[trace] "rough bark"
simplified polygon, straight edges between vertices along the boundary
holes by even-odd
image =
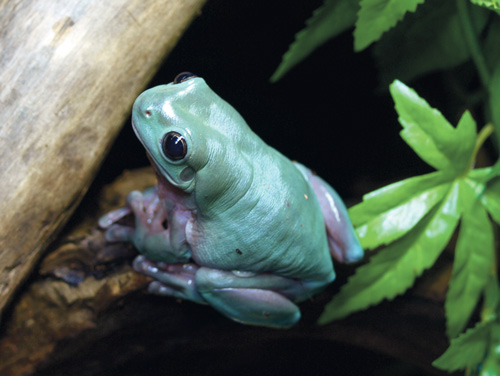
[[[16,289],[29,274],[42,251],[69,217],[85,193],[100,163],[128,114],[133,101],[144,88],[165,56],[173,47],[187,25],[200,10],[204,0],[110,0],[5,1],[0,1],[0,175],[0,314],[11,299]]]

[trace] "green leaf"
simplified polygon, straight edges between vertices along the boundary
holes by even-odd
[[[469,163],[474,150],[476,135],[476,125],[469,113],[465,112],[456,129],[447,121],[440,112],[430,106],[411,89],[396,79],[390,87],[390,91],[396,104],[396,109],[399,115],[399,120],[403,128],[401,136],[407,143],[426,163],[439,170],[448,170],[456,176],[462,173],[469,168]]]
[[[433,173],[406,179],[389,185],[367,194],[363,196],[363,202],[350,208],[349,213],[352,222],[355,227],[362,225],[376,218],[379,214],[387,211],[405,202],[410,198],[417,195],[421,192],[432,188],[443,183],[451,181],[446,175],[439,171]]]
[[[500,178],[497,177],[488,182],[486,189],[484,193],[481,198],[481,200],[485,208],[491,216],[496,223],[500,225]]]
[[[496,0],[470,0],[471,2],[472,3],[485,8],[495,11],[500,14],[500,1]]]
[[[485,359],[481,362],[479,376],[500,376],[500,358],[499,354],[500,336],[500,326],[497,325],[493,327],[490,343],[490,346]]]
[[[384,88],[396,78],[405,82],[428,73],[455,67],[470,59],[471,55],[468,46],[464,42],[464,38],[461,21],[457,10],[456,1],[428,1],[417,8],[419,12],[406,14],[405,19],[385,34],[383,38],[374,46],[373,52],[377,62],[380,85]],[[478,7],[470,7],[470,16],[475,34],[479,35],[484,29],[487,24],[488,17],[490,12]],[[496,46],[492,51],[497,50]]]
[[[459,183],[453,183],[441,205],[433,210],[417,224],[412,231],[388,246],[381,252],[372,257],[369,263],[358,268],[348,282],[326,307],[319,320],[320,325],[346,316],[353,312],[363,309],[380,302],[384,299],[391,299],[407,290],[414,282],[415,278],[421,275],[423,271],[433,265],[435,261],[448,242],[460,218],[460,208],[458,200],[459,192]]]
[[[497,316],[498,307],[500,302],[500,287],[498,283],[498,277],[495,269],[491,267],[487,282],[484,291],[484,296],[483,307],[481,313],[481,321],[496,320]]]
[[[486,187],[487,182],[488,182],[497,176],[500,176],[500,171],[498,171],[492,167],[487,167],[485,168],[480,168],[471,170],[468,175],[468,178],[475,182],[479,184],[475,189],[476,193],[479,195],[483,194]]]
[[[449,184],[442,184],[420,192],[412,197],[408,197],[408,200],[399,205],[394,207],[387,211],[380,213],[377,217],[366,223],[356,228],[361,244],[364,249],[373,249],[381,245],[388,244],[404,235],[410,230],[437,204],[441,201],[449,188]]]
[[[484,359],[490,340],[490,334],[493,329],[498,330],[498,325],[493,321],[480,322],[473,328],[470,329],[458,337],[452,340],[450,346],[443,355],[432,363],[437,368],[451,372],[468,367],[475,367]]]
[[[354,35],[355,40],[354,44],[356,52],[364,49],[374,42],[380,39],[383,33],[387,31],[398,23],[404,16],[408,12],[414,12],[418,4],[422,4],[426,0],[361,0],[361,7],[356,24]]]
[[[354,25],[356,18],[356,14],[359,8],[359,0],[325,0],[324,4],[314,12],[312,17],[306,21],[306,27],[296,34],[295,40],[284,55],[281,63],[271,77],[271,82],[275,82],[285,75],[288,71],[312,53],[317,48],[330,39],[333,38]]]
[[[462,180],[460,184],[460,199],[463,209],[463,214],[455,254],[452,277],[450,282],[445,304],[447,323],[447,333],[450,338],[456,337],[465,327],[483,292],[489,276],[487,272],[494,263],[494,242],[492,226],[485,209],[481,204],[474,188],[466,180]]]
[[[480,198],[481,202],[496,223],[500,224],[500,160],[495,166],[486,168],[471,170],[467,177],[469,177],[468,182],[470,186],[474,189],[476,196]]]

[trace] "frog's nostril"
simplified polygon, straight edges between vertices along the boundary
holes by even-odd
[[[146,117],[150,117],[152,114],[150,110],[147,110],[144,112]]]

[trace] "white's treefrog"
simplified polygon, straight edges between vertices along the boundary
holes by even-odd
[[[107,241],[131,241],[141,254],[134,262],[134,269],[155,279],[149,286],[149,292],[208,304],[231,319],[247,324],[283,328],[293,326],[300,319],[300,311],[296,303],[303,301],[324,289],[335,277],[331,255],[340,261],[358,261],[363,253],[343,203],[333,188],[301,164],[293,162],[268,145],[252,131],[236,110],[211,90],[202,78],[183,72],[171,83],[147,90],[138,97],[133,107],[132,123],[135,133],[144,146],[157,174],[158,186],[143,192],[134,191],[129,194],[126,207],[108,213],[99,222],[106,231]],[[135,228],[124,226],[115,222],[131,212],[135,215]]]

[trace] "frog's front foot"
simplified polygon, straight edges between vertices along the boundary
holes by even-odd
[[[99,219],[99,226],[106,230],[106,239],[111,242],[125,241],[134,242],[136,235],[136,230],[144,229],[144,231],[151,234],[160,232],[166,229],[166,216],[157,194],[157,188],[155,187],[147,190],[142,193],[138,191],[133,191],[127,195],[127,199],[126,206],[115,210],[108,213]],[[117,223],[123,218],[133,212],[136,223],[136,227],[124,226]]]
[[[151,282],[148,288],[149,292],[157,295],[170,296],[193,301],[199,303],[206,304],[206,302],[196,289],[195,278],[199,266],[193,263],[175,263],[169,264],[162,262],[154,262],[141,255],[133,261],[133,266],[136,271],[151,277],[156,280]]]
[[[189,214],[185,211],[175,209],[168,214],[159,197],[156,187],[143,192],[133,191],[128,195],[126,207],[108,213],[99,220],[99,225],[106,230],[106,240],[111,242],[124,241],[131,242],[143,254],[152,260],[161,260],[167,262],[186,262],[190,257],[190,249],[186,241],[185,228],[190,218]],[[132,212],[135,218],[135,226],[133,227],[123,225],[116,223],[122,218]]]

